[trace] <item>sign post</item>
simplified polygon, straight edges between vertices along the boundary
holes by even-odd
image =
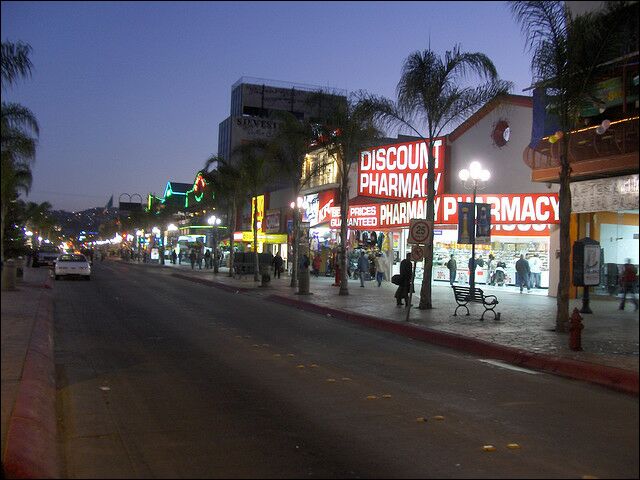
[[[430,244],[433,227],[433,222],[422,219],[410,219],[409,237],[406,243],[414,244],[411,253],[411,257],[413,261],[413,265],[411,281],[409,288],[409,299],[405,321],[409,320],[411,305],[412,307],[412,296],[414,288],[415,274],[417,262],[424,260],[426,245]]]

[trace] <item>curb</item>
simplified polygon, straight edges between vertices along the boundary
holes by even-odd
[[[273,302],[298,308],[302,310],[331,316],[364,326],[393,333],[440,346],[454,349],[477,355],[486,356],[519,366],[541,371],[576,380],[586,381],[618,391],[637,396],[639,392],[639,377],[637,372],[549,355],[534,353],[512,347],[504,346],[472,338],[417,326],[379,319],[371,316],[323,306],[273,293],[265,299]]]
[[[23,370],[13,410],[9,419],[5,450],[3,457],[4,471],[5,478],[60,478],[61,464],[58,448],[56,405],[56,391],[53,334],[53,298],[50,290],[43,290],[36,312],[36,318],[26,354]]]
[[[228,285],[223,283],[191,276],[178,273],[171,273],[171,276],[185,280],[210,286],[233,293],[245,293],[253,289],[241,287],[236,287]]]

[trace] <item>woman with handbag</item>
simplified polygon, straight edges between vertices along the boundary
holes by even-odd
[[[405,258],[400,265],[400,276],[398,286],[398,288],[395,293],[395,297],[397,302],[397,306],[401,306],[403,298],[405,301],[405,306],[409,306],[409,296],[411,285],[412,274],[411,257],[411,253],[407,253]]]

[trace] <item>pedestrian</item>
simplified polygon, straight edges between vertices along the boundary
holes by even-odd
[[[200,249],[198,249],[197,256],[197,263],[199,267],[200,271],[202,268],[202,263],[203,257],[202,250]]]
[[[627,293],[631,294],[631,300],[635,306],[635,311],[638,311],[638,301],[635,297],[635,285],[637,281],[637,271],[635,265],[631,264],[631,259],[627,259],[623,268],[623,272],[620,279],[623,297],[619,309],[624,311]]]
[[[457,270],[457,263],[454,257],[454,254],[451,254],[450,257],[449,261],[447,262],[446,266],[449,271],[450,277],[449,282],[452,287],[456,280]]]
[[[394,296],[395,296],[397,302],[397,306],[401,306],[403,298],[405,301],[405,306],[409,307],[409,297],[410,289],[412,289],[411,280],[412,274],[411,253],[407,253],[405,259],[400,264],[400,277],[397,289]]]
[[[306,253],[304,253],[301,257],[299,261],[299,267],[300,271],[307,271],[310,265],[309,257],[308,257]]]
[[[184,254],[183,249],[180,249],[178,255],[178,264],[181,265],[182,263],[183,258]]]
[[[193,249],[190,250],[189,256],[191,267],[192,271],[193,270],[195,265],[197,256],[195,250]]]
[[[536,253],[529,261],[530,269],[530,287],[538,289],[541,288],[541,262],[539,257]]]
[[[475,273],[476,261],[473,257],[470,257],[468,262],[469,276],[468,282],[471,284],[471,279],[472,275],[473,275],[475,279]]]
[[[359,273],[361,288],[365,288],[364,281],[365,275],[369,274],[369,270],[370,266],[369,261],[363,249],[358,259],[358,263],[357,265]]]
[[[487,283],[491,285],[494,285],[494,280],[496,268],[496,263],[495,258],[493,254],[489,254],[487,265],[488,269],[488,279]]]
[[[283,265],[283,259],[280,254],[280,252],[277,252],[272,261],[272,264],[274,268],[274,278],[280,278],[281,273]]]
[[[337,251],[334,255],[334,265],[335,277],[334,284],[331,285],[333,286],[340,286],[341,284],[341,269],[342,267],[340,259],[340,255]]]
[[[205,269],[210,269],[211,267],[211,251],[209,250],[208,249],[205,253],[204,257],[205,263]]]
[[[386,275],[388,268],[388,264],[385,253],[378,253],[374,259],[376,282],[377,280],[378,287],[381,287],[381,284]]]
[[[518,275],[517,284],[520,288],[520,293],[524,292],[523,291],[523,287],[526,286],[527,288],[527,292],[530,292],[530,286],[529,279],[530,269],[529,262],[525,259],[524,254],[520,254],[520,259],[516,263],[515,267]]]
[[[319,277],[320,269],[322,262],[322,261],[321,257],[319,253],[316,253],[313,260],[312,265],[312,273],[317,277]]]
[[[171,256],[172,264],[176,265],[177,255],[175,250],[174,250],[172,250]]]

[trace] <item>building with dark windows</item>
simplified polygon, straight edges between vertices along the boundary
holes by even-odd
[[[278,112],[290,112],[299,119],[318,120],[322,117],[321,113],[333,102],[345,101],[347,91],[334,88],[247,77],[242,77],[231,87],[230,116],[219,124],[218,155],[228,160],[234,148],[244,141],[260,139],[268,139],[274,136],[280,124],[277,119]],[[316,102],[315,97],[319,91],[324,94]]]

